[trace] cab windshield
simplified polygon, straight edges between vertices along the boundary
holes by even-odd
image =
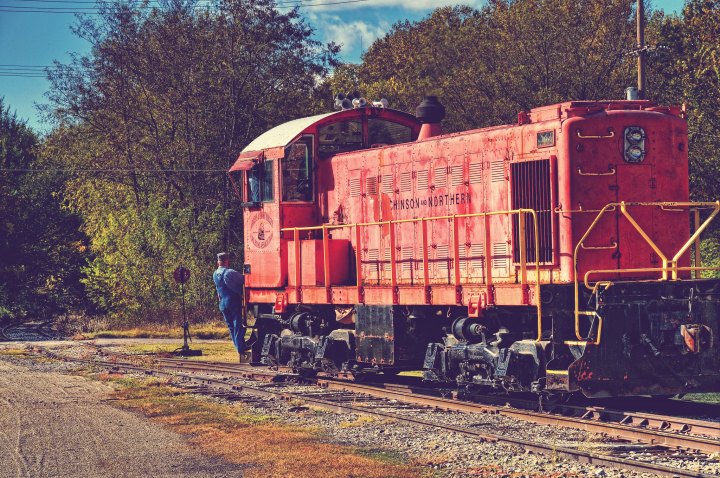
[[[312,153],[312,137],[302,138],[285,149],[285,156],[282,161],[282,200],[285,202],[310,202],[313,198],[313,187],[312,172],[313,168]]]

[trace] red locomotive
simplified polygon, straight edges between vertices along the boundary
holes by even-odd
[[[549,394],[582,391],[586,396],[661,395],[720,390],[719,312],[720,280],[702,279],[698,237],[720,211],[720,203],[689,203],[686,120],[681,109],[656,106],[648,101],[573,101],[521,112],[515,124],[442,135],[439,128],[446,111],[435,97],[426,97],[415,116],[379,106],[362,106],[287,122],[261,135],[246,147],[229,172],[244,207],[247,316],[254,321],[259,340],[253,350],[255,360],[290,366],[299,371],[393,372],[423,368],[425,380]]]

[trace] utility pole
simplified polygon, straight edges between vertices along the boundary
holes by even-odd
[[[637,64],[638,86],[638,95],[639,99],[646,99],[646,92],[645,63],[644,25],[644,0],[637,0],[637,10],[636,14],[637,18]]]

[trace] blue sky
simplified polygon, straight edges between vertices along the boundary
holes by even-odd
[[[40,123],[34,104],[45,102],[44,95],[48,88],[48,82],[43,78],[33,78],[14,76],[7,76],[7,72],[19,72],[10,68],[51,65],[53,61],[68,62],[72,52],[83,54],[89,52],[89,45],[72,34],[70,27],[75,21],[74,15],[69,14],[8,11],[52,6],[54,8],[67,7],[71,0],[66,3],[35,3],[31,0],[0,0],[0,72],[0,95],[11,108],[32,127],[42,131],[47,128]],[[447,0],[366,0],[361,2],[319,6],[301,9],[309,21],[316,28],[318,39],[325,41],[332,40],[343,45],[342,58],[347,61],[357,61],[362,47],[366,48],[377,38],[385,34],[394,22],[405,19],[418,20],[437,7],[462,3],[477,7],[483,4],[485,0],[469,0],[462,2]],[[654,0],[652,5],[667,12],[679,12],[685,0]],[[90,2],[78,0],[72,8],[93,6]],[[328,0],[303,0],[308,3],[328,3]]]

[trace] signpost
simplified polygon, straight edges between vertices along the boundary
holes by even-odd
[[[182,347],[175,350],[172,354],[186,357],[193,356],[201,356],[203,351],[190,349],[188,343],[191,339],[189,331],[189,323],[187,318],[185,302],[185,293],[184,286],[190,278],[190,270],[181,265],[174,270],[173,275],[175,282],[179,284],[181,289],[183,321],[183,327],[184,343]]]

